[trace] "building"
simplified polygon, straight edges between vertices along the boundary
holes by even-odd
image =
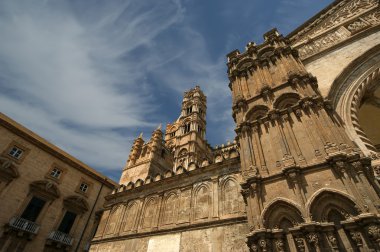
[[[99,218],[98,214],[104,203],[104,197],[109,194],[118,184],[99,173],[22,126],[0,112],[0,233],[0,251],[88,251],[89,243],[95,231]]]
[[[327,251],[380,251],[379,187],[380,167],[380,135],[378,130],[380,125],[379,95],[380,77],[380,9],[378,0],[337,0],[285,37],[275,29],[266,33],[262,44],[248,43],[244,52],[235,50],[227,55],[228,78],[233,100],[232,109],[236,127],[236,141],[212,149],[205,140],[206,97],[198,87],[185,92],[178,121],[167,125],[165,134],[158,127],[146,143],[140,135],[135,141],[120,180],[121,188],[106,197],[105,209],[90,249],[94,252],[113,251]]]

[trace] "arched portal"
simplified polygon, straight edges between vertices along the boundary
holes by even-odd
[[[380,135],[376,127],[380,122],[374,119],[380,115],[380,89],[380,45],[371,49],[355,60],[345,69],[342,72],[334,82],[327,98],[332,101],[333,107],[342,119],[346,126],[346,131],[351,139],[366,155],[376,159],[379,157],[379,153]]]

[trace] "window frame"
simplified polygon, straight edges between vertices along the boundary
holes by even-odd
[[[28,156],[30,149],[25,147],[25,146],[15,141],[11,141],[5,149],[3,150],[2,155],[3,156],[10,159],[11,160],[18,164],[19,164],[25,160],[26,156]],[[14,147],[19,149],[23,151],[23,152],[19,158],[13,157],[15,156],[10,155],[10,153]]]
[[[83,178],[81,178],[76,188],[75,192],[76,192],[86,197],[88,197],[90,194],[93,188],[93,186],[94,184],[87,179]],[[85,192],[81,190],[81,186],[82,184],[86,184],[87,186],[87,188]]]

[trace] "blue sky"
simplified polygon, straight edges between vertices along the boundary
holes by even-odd
[[[284,36],[332,2],[331,0],[184,0],[116,0],[70,1],[46,0],[42,1],[0,0],[0,89],[0,107],[2,112],[84,162],[117,180],[128,156],[133,139],[142,131],[147,139],[158,124],[172,122],[178,117],[183,91],[199,84],[208,97],[207,126],[207,139],[213,146],[234,139],[234,125],[231,116],[231,100],[226,71],[226,54],[235,49],[243,50],[248,41],[261,42],[263,33],[276,26]]]

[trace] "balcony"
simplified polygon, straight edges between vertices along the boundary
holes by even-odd
[[[14,229],[27,232],[33,234],[37,234],[39,230],[40,226],[37,224],[31,221],[18,217],[14,217],[10,220],[9,225],[10,227]]]
[[[71,246],[73,242],[73,238],[69,235],[65,233],[58,231],[55,231],[51,232],[48,238],[48,239],[62,244],[67,246]]]

